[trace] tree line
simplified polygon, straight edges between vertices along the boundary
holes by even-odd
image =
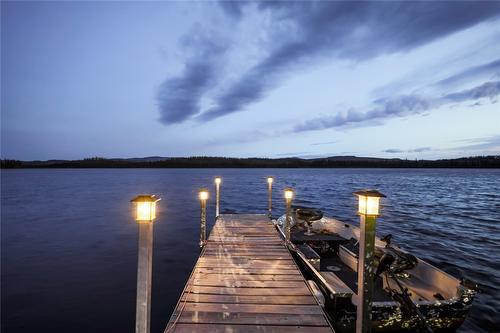
[[[500,168],[500,155],[496,156],[480,156],[451,159],[429,160],[390,159],[380,158],[346,157],[334,157],[310,159],[294,158],[236,158],[200,156],[157,159],[151,160],[145,159],[108,159],[100,157],[92,157],[79,160],[22,161],[2,158],[0,167],[4,169],[23,168]]]

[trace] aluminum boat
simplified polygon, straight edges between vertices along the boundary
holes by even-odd
[[[460,280],[407,252],[393,244],[391,234],[380,238],[376,237],[375,274],[372,309],[372,332],[394,332],[398,331],[419,332],[446,332],[456,330],[464,321],[476,294],[479,290],[473,282],[464,279]],[[328,217],[324,217],[321,211],[303,207],[294,207],[290,216],[291,228],[291,238],[290,249],[297,263],[308,281],[310,287],[323,307],[335,329],[340,332],[354,332],[356,321],[358,255],[359,249],[358,242],[360,231],[359,227]],[[284,237],[285,214],[273,222]],[[311,217],[303,221],[300,217],[304,215]]]

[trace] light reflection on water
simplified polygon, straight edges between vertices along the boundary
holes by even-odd
[[[463,275],[482,284],[485,293],[478,296],[468,320],[458,332],[493,332],[500,324],[500,257],[500,170],[362,169],[88,169],[84,170],[2,170],[1,199],[1,247],[2,273],[1,296],[2,332],[55,331],[91,332],[134,331],[137,246],[137,227],[132,218],[130,199],[141,192],[159,194],[163,199],[159,204],[158,220],[155,224],[152,320],[152,332],[162,331],[175,305],[198,254],[199,216],[198,188],[207,186],[213,191],[213,175],[222,175],[221,212],[265,212],[267,205],[267,185],[265,177],[272,174],[275,178],[274,204],[276,216],[283,211],[282,188],[292,185],[296,192],[295,204],[322,208],[326,214],[356,224],[356,200],[351,192],[364,188],[377,188],[386,195],[377,228],[379,234],[393,233],[394,242],[455,276]],[[209,226],[213,225],[214,203],[212,192],[209,208]]]

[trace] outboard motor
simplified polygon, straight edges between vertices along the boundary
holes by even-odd
[[[375,281],[380,275],[380,274],[388,270],[391,264],[393,264],[395,260],[394,256],[388,253],[384,253],[384,254],[381,258],[378,265],[377,270],[374,277]]]
[[[376,278],[385,271],[389,271],[390,273],[395,274],[402,273],[403,271],[412,269],[416,267],[418,263],[418,259],[414,256],[410,254],[405,253],[390,246],[392,236],[393,235],[389,234],[380,239],[386,243],[386,245],[383,252],[384,252],[379,262],[375,276]]]
[[[402,252],[391,247],[386,248],[386,254],[388,253],[395,257],[394,262],[390,265],[389,269],[392,273],[397,274],[403,272],[403,271],[412,269],[416,267],[418,263],[418,261],[416,257],[410,254]]]
[[[415,304],[411,299],[407,288],[403,287],[398,279],[397,274],[416,267],[418,263],[418,259],[414,256],[396,249],[390,246],[392,235],[389,234],[380,239],[386,243],[384,250],[384,253],[379,262],[375,276],[375,279],[379,277],[382,273],[387,271],[388,275],[392,277],[400,289],[400,292],[394,289],[390,290],[392,298],[401,304],[404,313],[416,314],[419,319],[419,327],[421,332],[433,333],[431,327],[427,324],[426,319]]]

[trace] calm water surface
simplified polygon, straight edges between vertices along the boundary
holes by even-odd
[[[1,332],[134,332],[137,247],[137,226],[132,217],[130,198],[139,193],[155,193],[162,197],[154,233],[152,332],[162,332],[197,257],[199,229],[199,203],[196,198],[198,187],[213,185],[213,175],[222,175],[221,212],[265,212],[267,201],[265,176],[273,174],[276,178],[274,198],[276,214],[283,212],[282,188],[289,185],[296,189],[296,203],[321,208],[329,215],[356,224],[354,190],[369,187],[378,189],[387,195],[377,229],[379,234],[393,233],[394,242],[455,276],[465,276],[480,283],[485,292],[478,296],[468,319],[458,332],[499,332],[500,318],[500,170],[314,169],[129,169],[122,170],[105,169],[77,170],[1,170]],[[213,225],[214,207],[211,199],[209,210],[209,225]]]

